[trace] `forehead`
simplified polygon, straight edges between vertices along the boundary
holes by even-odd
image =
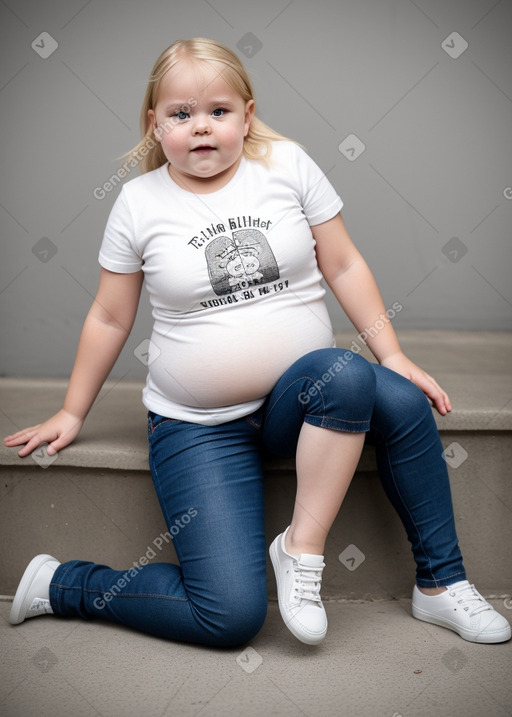
[[[225,79],[226,68],[222,63],[201,61],[180,60],[177,64],[166,73],[162,79],[159,90],[159,101],[168,101],[172,99],[177,99],[194,97],[198,99],[207,99],[211,96],[219,95],[232,98],[238,97],[238,95]]]

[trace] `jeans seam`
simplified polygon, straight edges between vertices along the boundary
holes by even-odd
[[[321,419],[322,423],[325,421],[330,421],[355,425],[353,426],[360,425],[369,424],[370,420],[358,420],[356,421],[343,418],[332,417],[326,414],[325,409],[325,402],[322,391],[318,391],[322,402],[322,416],[317,416],[314,414],[305,413],[304,418],[305,423],[308,416]],[[305,375],[298,378],[283,391],[276,399],[273,404],[269,409],[267,413],[267,418],[269,417],[274,408],[284,395],[298,382],[305,380],[311,381],[314,385],[316,383],[312,377]],[[368,431],[360,431],[364,433]]]
[[[184,602],[189,602],[189,598],[184,598],[166,595],[149,593],[117,593],[113,596],[116,598],[154,598],[177,601]],[[86,588],[68,586],[57,583],[53,583],[54,587],[61,590],[72,590],[91,595],[104,595],[109,593],[109,590],[93,590]]]
[[[444,578],[436,579],[437,578],[432,578],[431,582],[435,583],[434,587],[438,587],[438,583],[442,581],[451,579],[460,575],[465,575],[465,571],[463,570],[443,577]],[[426,581],[426,579],[422,577],[422,580]]]
[[[245,417],[246,422],[258,430],[262,429],[261,428],[261,421],[259,424],[255,422],[249,417]]]
[[[367,420],[359,420],[355,421],[347,419],[343,419],[335,417],[327,416],[325,414],[322,416],[322,420],[336,421],[341,423],[360,424],[367,424],[370,422]],[[313,414],[306,414],[306,416],[311,415],[315,415]]]
[[[161,508],[164,519],[168,530],[172,523],[167,506],[167,502],[160,499],[160,491],[161,489],[159,476],[157,467],[157,463],[154,457],[154,451],[152,442],[153,432],[148,438],[148,460],[153,483],[156,495]],[[167,420],[173,421],[176,419],[168,419]],[[160,424],[155,428],[158,428]]]
[[[292,389],[295,384],[305,379],[314,383],[315,383],[313,378],[309,376],[303,376],[297,378],[293,383],[289,384],[285,390],[278,396],[271,407],[269,407],[267,414],[267,418],[271,414],[277,404],[288,391]],[[325,415],[325,403],[322,392],[318,391],[322,401],[323,409],[322,413]]]
[[[153,422],[151,418],[149,418],[149,420],[151,428],[151,434],[153,434],[158,427],[168,422],[176,422],[177,419],[169,418],[165,418],[161,421],[155,426],[154,427]]]

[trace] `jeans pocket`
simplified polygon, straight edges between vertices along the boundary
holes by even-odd
[[[179,420],[160,415],[155,413],[151,411],[148,411],[148,428],[151,433],[160,425],[164,423],[170,422],[177,423]]]
[[[260,407],[254,412],[248,416],[245,417],[246,422],[259,431],[261,429],[263,418],[263,407]]]

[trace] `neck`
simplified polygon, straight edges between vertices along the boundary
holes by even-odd
[[[203,178],[192,175],[188,175],[175,171],[172,165],[168,163],[168,171],[169,175],[174,182],[183,189],[192,193],[199,194],[206,194],[215,192],[225,187],[235,175],[240,165],[243,155],[240,155],[237,161],[227,169],[220,173],[211,177],[207,177]]]

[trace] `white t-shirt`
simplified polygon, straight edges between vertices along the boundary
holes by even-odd
[[[149,348],[148,375],[142,401],[148,409],[165,416],[211,426],[249,415],[262,404],[279,378],[293,362],[311,350],[334,346],[333,333],[326,307],[310,227],[334,218],[344,204],[322,172],[303,150],[292,142],[274,141],[270,166],[243,157],[235,176],[221,190],[208,194],[193,194],[179,187],[168,174],[168,164],[125,183],[111,211],[99,256],[100,265],[113,272],[130,273],[143,269],[152,307],[154,322]]]

